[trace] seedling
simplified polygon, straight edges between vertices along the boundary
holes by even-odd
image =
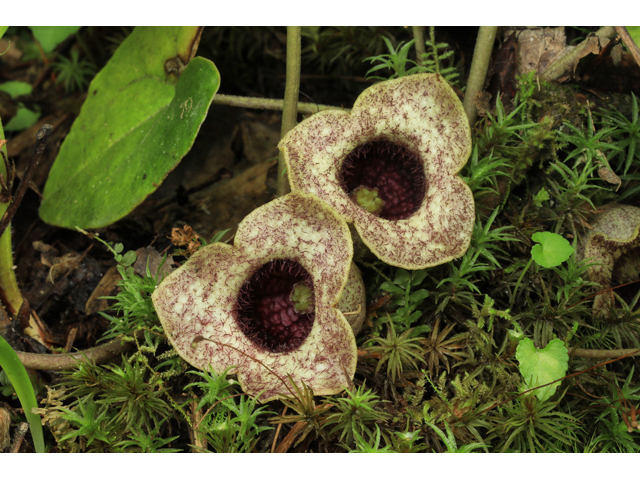
[[[538,243],[533,246],[531,251],[532,259],[539,265],[545,268],[550,268],[558,266],[569,258],[573,254],[574,250],[566,239],[559,235],[551,232],[538,232],[532,235],[532,240]]]
[[[552,268],[558,266],[568,259],[573,254],[574,250],[567,240],[557,234],[550,232],[537,232],[532,235],[532,240],[538,243],[532,247],[531,254],[532,257],[527,264],[519,277],[513,292],[512,303],[515,301],[517,290],[525,274],[533,262],[544,268]]]
[[[532,340],[528,338],[524,338],[519,342],[516,352],[516,357],[519,362],[519,369],[525,380],[525,385],[526,389],[534,388],[565,377],[568,367],[568,351],[562,340],[554,339],[544,349],[536,349]],[[542,402],[552,397],[557,388],[558,384],[554,384],[541,388],[535,390],[537,398]]]

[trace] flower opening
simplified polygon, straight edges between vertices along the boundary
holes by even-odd
[[[164,279],[151,297],[168,339],[181,357],[197,368],[223,372],[230,367],[245,392],[264,402],[289,393],[287,376],[299,385],[303,382],[318,395],[336,394],[352,381],[357,360],[357,350],[354,334],[363,322],[363,315],[342,315],[356,310],[360,304],[365,311],[364,288],[360,274],[352,261],[353,245],[347,223],[332,208],[311,195],[301,192],[292,192],[254,210],[239,225],[233,245],[214,243],[201,248],[180,268]]]
[[[340,173],[340,182],[343,189],[353,197],[354,201],[371,213],[375,213],[386,220],[399,220],[408,217],[417,211],[425,197],[426,181],[424,169],[417,156],[402,145],[384,140],[378,140],[358,146],[344,159]]]
[[[288,259],[280,259],[269,262],[263,266],[244,283],[238,294],[236,316],[239,326],[246,336],[260,346],[272,352],[287,352],[298,348],[307,337],[313,325],[314,315],[312,304],[313,290],[309,273],[298,263]]]
[[[475,219],[474,195],[458,174],[471,153],[471,133],[463,107],[455,93],[442,77],[436,74],[416,74],[380,83],[367,88],[358,98],[350,114],[342,111],[326,110],[313,115],[288,132],[278,145],[284,154],[292,190],[311,193],[330,205],[348,222],[353,224],[363,242],[379,258],[389,264],[408,269],[421,269],[447,262],[460,256],[468,249]]]

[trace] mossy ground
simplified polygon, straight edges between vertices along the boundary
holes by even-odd
[[[633,355],[614,361],[578,356],[569,357],[569,374],[552,398],[541,403],[534,395],[522,395],[523,381],[515,356],[519,331],[541,348],[557,337],[571,349],[602,350],[640,348],[640,317],[633,293],[609,318],[594,318],[590,299],[600,288],[589,282],[585,267],[573,257],[558,267],[546,269],[534,265],[520,278],[531,257],[532,233],[554,231],[577,245],[601,205],[616,201],[639,206],[640,158],[636,152],[625,175],[628,143],[620,154],[601,145],[620,145],[626,138],[599,113],[616,107],[631,120],[633,99],[628,93],[596,95],[573,84],[538,83],[531,77],[520,80],[520,100],[491,105],[490,116],[481,118],[474,131],[475,150],[461,174],[473,190],[477,207],[476,226],[469,251],[460,259],[415,273],[385,265],[358,248],[355,260],[362,269],[367,293],[367,321],[358,336],[359,360],[353,385],[341,395],[314,398],[304,385],[292,386],[292,397],[260,406],[242,394],[233,378],[211,372],[194,372],[173,352],[152,316],[137,322],[135,314],[147,312],[150,284],[130,276],[128,280],[134,306],[128,313],[128,333],[139,332],[135,349],[103,365],[86,365],[66,373],[33,373],[46,422],[46,442],[51,451],[295,451],[326,452],[383,450],[436,452],[474,447],[476,451],[632,452],[640,450],[640,431],[631,427],[632,407],[640,401],[640,365]],[[187,224],[207,240],[214,232],[233,227],[248,213],[274,196],[273,166],[264,162],[274,157],[279,134],[278,114],[213,109],[190,155],[166,182],[166,187],[126,219],[100,232],[106,241],[123,243],[127,251],[152,244],[159,252],[170,246],[170,228]],[[112,254],[82,235],[50,227],[37,220],[38,196],[31,191],[14,223],[17,274],[25,296],[46,324],[55,345],[63,348],[74,335],[73,348],[93,347],[113,324],[86,306],[104,272],[114,263]],[[203,38],[203,51],[229,51],[220,62],[224,93],[245,94],[256,87],[267,96],[278,97],[275,86],[284,70],[283,57],[257,55],[281,46],[281,30],[251,31],[251,43],[240,32],[214,31]],[[321,29],[307,51],[307,66],[316,65],[321,81],[303,80],[303,90],[322,103],[350,105],[366,84],[362,70],[345,55],[331,63],[337,39],[350,39],[355,60],[383,53],[384,43],[365,43],[364,32],[346,28],[330,37]],[[604,152],[611,169],[622,179],[619,189],[598,177],[599,151]],[[21,417],[17,402],[3,391],[0,404],[12,413],[12,434]],[[250,59],[264,79],[263,85],[238,66],[223,70],[233,57],[246,66]],[[62,117],[68,107],[81,100],[72,96],[61,103],[44,103],[48,113]],[[58,253],[50,258],[30,247],[36,240],[55,247]],[[589,143],[590,116],[595,132],[615,128],[596,143]],[[68,268],[51,283],[46,281],[52,264]],[[398,40],[407,40],[403,29],[384,31]],[[52,81],[42,88],[46,98],[56,98]],[[96,29],[84,34],[86,42],[105,34]],[[21,348],[40,348],[20,336]],[[206,176],[195,176],[193,165],[200,165]],[[584,132],[579,140],[566,123]],[[69,129],[70,120],[61,120],[60,129]],[[43,168],[55,157],[54,145]],[[450,431],[455,444],[445,441]]]

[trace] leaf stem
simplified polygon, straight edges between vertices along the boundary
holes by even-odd
[[[40,129],[36,135],[36,140],[34,152],[26,168],[21,182],[18,191],[12,200],[0,223],[0,236],[3,234],[19,206],[29,186],[30,181],[43,153],[46,146],[46,142],[53,130],[52,125],[45,124]]]
[[[281,139],[297,124],[297,106],[299,93],[301,62],[301,27],[287,26],[287,47],[286,80],[284,102],[282,118]],[[286,165],[283,152],[279,152],[278,166],[277,189],[277,195],[282,196],[289,192],[290,188],[286,171]]]
[[[7,229],[0,237],[0,301],[6,308],[10,314],[16,314],[23,302],[22,295],[18,286],[13,263],[11,239],[11,230]],[[7,170],[11,169],[14,170],[9,164],[4,162],[7,158],[7,151],[4,139],[4,133],[1,120],[0,121],[0,140],[3,140],[2,145],[0,145],[0,175],[4,178],[6,186],[11,189],[10,183],[14,173]],[[10,204],[10,199],[6,197],[7,203],[0,203],[0,218],[5,214]],[[8,317],[5,315],[0,316],[0,331],[9,325]]]

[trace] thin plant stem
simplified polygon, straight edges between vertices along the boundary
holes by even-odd
[[[296,125],[297,119],[297,106],[299,94],[300,75],[301,65],[301,28],[289,26],[287,29],[287,43],[286,80],[283,112],[282,116],[281,139]],[[282,196],[288,193],[290,189],[283,152],[280,152],[278,163],[277,195]]]
[[[510,308],[512,308],[514,303],[515,303],[516,295],[520,284],[524,276],[533,262],[533,258],[531,258],[523,270],[516,283],[512,297]]]
[[[440,73],[440,62],[438,56],[438,48],[436,47],[435,32],[435,27],[430,25],[429,29],[429,33],[431,45],[432,50],[435,64],[436,71],[439,75]]]
[[[479,30],[473,57],[463,105],[471,127],[474,127],[477,116],[477,109],[475,103],[476,95],[483,90],[493,47],[498,27],[496,26],[481,26]]]
[[[23,302],[23,298],[19,289],[14,269],[11,239],[11,230],[9,227],[0,237],[0,301],[6,308],[9,314],[16,314]],[[10,182],[13,176],[13,172],[8,171],[13,169],[8,162],[4,162],[7,158],[6,142],[4,140],[4,133],[1,120],[0,121],[0,140],[2,140],[0,147],[0,174],[4,180],[8,189],[11,190]],[[4,215],[10,205],[10,200],[7,195],[4,199],[8,203],[0,202],[0,217]],[[8,315],[0,315],[0,330],[7,328],[10,324]]]
[[[419,26],[413,26],[412,29],[413,35],[415,39],[414,48],[415,46],[417,61],[418,65],[422,65],[424,57],[426,54],[424,35],[423,31],[423,27]]]

